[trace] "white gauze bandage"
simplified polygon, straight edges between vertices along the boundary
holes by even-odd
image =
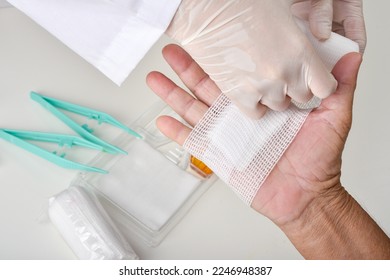
[[[250,205],[257,192],[278,161],[295,137],[312,109],[320,104],[320,100],[316,98],[305,104],[292,103],[286,111],[278,112],[269,110],[264,117],[258,120],[251,119],[242,113],[225,95],[221,94],[193,130],[183,145],[191,154],[203,161],[226,183],[230,186],[233,190],[246,204]],[[344,55],[350,52],[358,52],[359,48],[356,43],[337,34],[332,34],[329,40],[321,42],[314,38],[306,24],[302,22],[297,22],[308,37],[327,68],[331,71],[339,59]]]
[[[86,260],[99,260],[106,259],[110,260],[133,259],[138,259],[138,257],[98,200],[94,193],[78,186],[72,186],[53,197],[49,201],[49,216],[51,221],[57,228],[67,243],[78,258]]]

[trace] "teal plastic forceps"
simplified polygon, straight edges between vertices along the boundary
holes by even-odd
[[[138,138],[143,138],[139,134],[124,125],[108,114],[67,102],[56,99],[43,96],[35,92],[30,93],[32,99],[40,104],[61,120],[78,134],[79,136],[60,134],[18,130],[0,129],[0,137],[24,149],[64,168],[72,169],[76,169],[101,173],[109,173],[102,169],[71,161],[65,158],[65,153],[50,152],[24,140],[32,140],[46,142],[56,143],[60,146],[67,146],[71,148],[73,146],[81,146],[114,154],[120,153],[125,154],[128,153],[119,148],[106,142],[92,134],[92,130],[86,125],[80,125],[59,110],[60,109],[78,114],[98,121],[99,124],[103,123],[107,123],[117,127]]]
[[[104,149],[102,146],[95,144],[80,137],[68,135],[30,131],[0,129],[0,137],[30,152],[64,168],[81,170],[101,173],[106,174],[108,172],[100,168],[89,166],[74,162],[65,158],[65,153],[59,154],[56,152],[50,152],[24,140],[32,140],[44,142],[58,143],[61,146],[66,146],[71,147],[75,145],[93,149],[100,150]]]
[[[44,96],[32,91],[30,95],[33,100],[37,102],[66,124],[83,138],[103,147],[105,152],[116,154],[117,153],[127,154],[127,152],[113,145],[108,143],[92,134],[92,130],[86,125],[80,125],[57,109],[61,109],[87,117],[91,119],[97,120],[99,124],[103,123],[107,123],[117,127],[138,138],[142,138],[142,136],[137,133],[124,125],[120,122],[108,114],[78,105],[56,99]]]

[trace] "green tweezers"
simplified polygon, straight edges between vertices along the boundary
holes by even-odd
[[[142,136],[137,133],[124,125],[113,117],[108,114],[67,102],[52,98],[44,96],[32,91],[30,94],[32,99],[40,104],[61,120],[72,129],[82,137],[87,140],[103,147],[105,152],[116,154],[114,153],[118,153],[127,154],[127,152],[113,145],[108,143],[103,140],[92,134],[92,130],[85,124],[81,126],[59,110],[60,109],[88,117],[90,119],[97,120],[99,124],[106,123],[117,127],[138,138],[142,138]]]
[[[105,174],[109,172],[102,169],[82,164],[66,159],[64,153],[60,154],[56,152],[50,152],[33,144],[24,140],[32,140],[44,142],[57,143],[61,146],[66,146],[71,147],[76,145],[97,150],[104,150],[103,145],[96,144],[77,136],[68,135],[51,133],[47,133],[31,131],[0,129],[0,138],[10,142],[30,152],[64,168],[81,170],[101,173]]]

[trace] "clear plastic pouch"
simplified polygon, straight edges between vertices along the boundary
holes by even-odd
[[[49,207],[48,211],[50,219],[57,228],[67,243],[79,259],[88,260],[100,260],[107,259],[111,260],[132,259],[138,259],[138,257],[122,234],[118,229],[100,203],[94,193],[85,188],[77,186],[72,186],[53,197],[49,201]]]
[[[187,212],[196,201],[216,179],[210,170],[190,155],[180,146],[170,140],[160,133],[155,124],[156,118],[161,115],[171,115],[179,118],[171,109],[159,101],[130,127],[143,136],[143,141],[123,133],[112,143],[128,152],[128,155],[112,155],[104,153],[99,154],[90,164],[108,170],[109,174],[99,174],[83,172],[78,175],[72,184],[92,188],[99,197],[111,217],[125,229],[124,234],[136,234],[150,246],[157,246],[169,232]]]

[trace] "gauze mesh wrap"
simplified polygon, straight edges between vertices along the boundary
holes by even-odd
[[[282,112],[268,111],[265,116],[258,120],[254,120],[247,117],[238,110],[225,95],[221,94],[193,130],[184,143],[184,147],[192,154],[204,162],[226,183],[230,186],[233,190],[246,204],[250,205],[256,193],[296,135],[312,109],[320,104],[320,100],[316,98],[305,104],[291,104],[287,110]],[[323,43],[318,41],[307,31],[307,35],[327,67],[330,71],[341,57],[347,53],[359,51],[357,44],[337,34],[332,34],[331,38]],[[308,30],[304,25],[300,23],[303,30]]]

